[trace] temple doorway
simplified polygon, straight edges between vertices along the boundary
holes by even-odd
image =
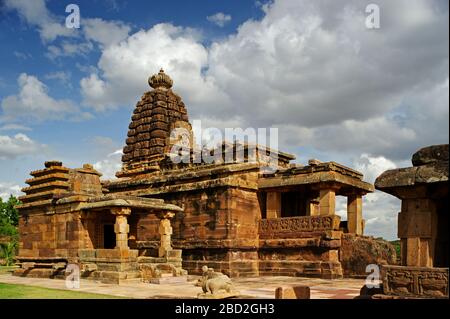
[[[104,227],[104,249],[114,249],[116,245],[116,236],[114,230],[114,224],[105,224]]]

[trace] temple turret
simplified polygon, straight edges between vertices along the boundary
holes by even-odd
[[[180,96],[173,92],[171,88],[173,84],[172,79],[161,69],[158,74],[151,76],[148,81],[153,90],[146,92],[137,104],[132,116],[122,158],[123,165],[121,171],[117,173],[117,177],[127,177],[158,172],[161,169],[159,165],[165,154],[169,153],[171,145],[170,142],[170,135],[173,129],[178,128],[183,128],[192,133],[192,129],[188,119],[186,108]]]

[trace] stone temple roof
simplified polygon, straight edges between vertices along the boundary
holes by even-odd
[[[154,89],[145,93],[135,107],[129,126],[128,136],[123,152],[122,160],[123,164],[122,171],[117,173],[117,177],[126,177],[141,173],[146,173],[158,170],[160,161],[164,158],[164,154],[169,151],[169,141],[170,133],[174,128],[181,127],[191,129],[186,109],[181,97],[174,93],[171,88],[173,84],[172,79],[161,69],[158,74],[153,75],[149,79],[149,85]]]
[[[373,185],[364,181],[363,180],[363,174],[350,168],[335,162],[321,162],[317,160],[310,160],[308,166],[293,166],[289,168],[280,170],[274,174],[267,174],[257,182],[260,189],[267,189],[276,188],[282,186],[294,186],[309,185],[325,183],[333,183],[341,185],[343,187],[343,191],[357,190],[363,193],[369,193],[374,191]]]
[[[449,144],[445,144],[443,145],[436,145],[423,148],[418,151],[413,155],[412,160],[413,167],[395,169],[386,171],[377,178],[375,182],[375,188],[390,193],[390,189],[401,187],[411,187],[417,185],[440,183],[448,183],[449,167]]]

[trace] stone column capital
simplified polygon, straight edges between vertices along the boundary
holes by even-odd
[[[156,216],[160,219],[169,219],[169,220],[173,218],[175,215],[175,213],[174,212],[166,211],[162,211],[164,212],[160,212],[156,213]]]
[[[110,210],[113,215],[122,215],[127,216],[131,214],[131,208],[129,207],[114,207],[110,209]]]

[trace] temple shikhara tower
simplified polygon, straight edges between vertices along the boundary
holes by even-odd
[[[132,116],[132,120],[129,126],[128,136],[126,140],[126,145],[123,150],[123,170],[117,174],[117,177],[125,177],[141,175],[160,170],[160,163],[164,158],[164,154],[168,154],[171,148],[170,139],[171,132],[177,128],[184,128],[191,131],[191,126],[188,120],[187,112],[185,106],[180,97],[171,90],[173,82],[171,78],[161,69],[159,73],[149,78],[149,84],[154,90],[145,93],[141,99],[137,104]]]
[[[101,174],[88,164],[76,169],[68,168],[58,161],[46,161],[44,169],[33,171],[23,191],[26,195],[20,198],[20,250],[17,258],[21,266],[15,275],[28,276],[63,277],[69,264],[79,265],[83,277],[118,283],[137,277],[153,282],[163,282],[169,275],[181,281],[188,274],[201,274],[205,265],[232,277],[276,275],[321,277],[331,279],[346,276],[366,276],[365,265],[372,263],[395,263],[395,256],[378,254],[381,243],[372,237],[364,236],[363,196],[374,191],[374,186],[364,181],[361,173],[338,163],[310,160],[305,166],[293,162],[295,156],[257,145],[269,157],[275,154],[278,161],[277,169],[271,173],[261,169],[268,165],[263,156],[250,161],[247,150],[243,159],[235,156],[232,161],[215,161],[211,163],[199,159],[195,149],[184,155],[197,161],[172,162],[173,146],[181,141],[171,133],[180,128],[186,135],[182,140],[192,147],[194,140],[188,117],[188,108],[172,89],[173,80],[162,70],[149,78],[150,91],[144,93],[133,112],[128,130],[123,127],[124,145],[121,169],[113,180],[101,180]],[[248,149],[249,145],[225,142],[219,150],[223,156],[240,148]],[[347,214],[342,218],[336,214],[336,196],[341,196],[347,199]],[[375,251],[372,255],[367,255],[367,250]]]

